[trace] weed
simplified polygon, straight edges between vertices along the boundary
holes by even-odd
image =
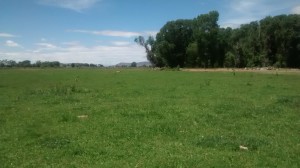
[[[207,80],[204,81],[204,82],[206,86],[210,86],[211,85],[211,81],[213,80],[209,79]]]
[[[248,86],[252,86],[253,84],[252,83],[248,81],[246,84]]]
[[[61,149],[65,147],[69,144],[70,144],[70,139],[64,137],[60,137],[56,136],[58,137],[46,137],[41,139],[40,142],[41,146],[44,147],[54,149]]]
[[[61,114],[61,118],[60,121],[63,122],[74,122],[78,120],[76,116],[74,116],[74,114],[68,112],[64,112]]]

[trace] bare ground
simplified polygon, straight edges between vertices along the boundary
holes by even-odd
[[[280,73],[298,73],[300,76],[300,69],[293,69],[281,68],[277,69],[273,68],[183,68],[182,71],[195,72],[235,72],[249,72],[266,73],[275,73],[273,74]]]

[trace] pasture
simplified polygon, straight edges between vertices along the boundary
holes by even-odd
[[[300,167],[300,72],[289,73],[272,71],[268,73],[244,72],[197,72],[175,71],[156,71],[144,69],[0,69],[0,167]]]

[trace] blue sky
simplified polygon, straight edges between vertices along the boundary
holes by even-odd
[[[267,16],[272,16],[280,14],[300,14],[300,0],[186,0],[174,0],[170,1],[154,0],[80,0],[0,0],[0,60],[6,59],[19,61],[26,60],[30,60],[34,62],[38,60],[45,61],[59,61],[65,63],[77,62],[110,65],[116,64],[120,62],[146,61],[145,50],[133,42],[135,37],[139,35],[147,36],[156,34],[167,21],[179,19],[191,19],[201,14],[207,13],[212,10],[216,10],[220,12],[219,25],[222,27],[237,27],[241,24],[261,19]]]

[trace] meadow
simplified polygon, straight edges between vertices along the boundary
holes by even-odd
[[[272,71],[268,73],[246,72],[196,72],[174,71],[156,71],[148,69],[0,69],[0,167],[179,167],[300,167],[300,72],[289,73]],[[240,146],[249,148],[240,150]]]

